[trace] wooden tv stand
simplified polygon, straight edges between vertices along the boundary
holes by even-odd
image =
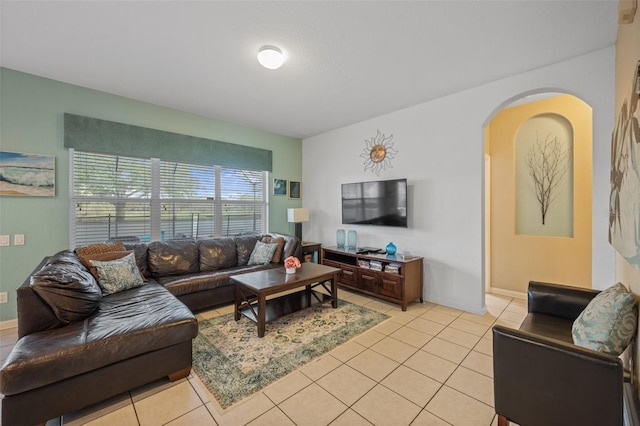
[[[418,299],[423,303],[423,257],[411,256],[389,256],[385,254],[358,254],[355,249],[350,249],[334,247],[322,247],[322,254],[323,264],[337,268],[341,270],[338,276],[338,284],[375,297],[401,305],[403,311],[406,311],[408,303]],[[382,271],[372,269],[363,265],[373,262],[381,263]],[[399,266],[398,274],[385,271],[391,263]]]

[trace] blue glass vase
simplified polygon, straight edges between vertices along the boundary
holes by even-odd
[[[344,229],[338,229],[336,233],[336,238],[337,246],[341,248],[343,248],[345,245],[346,234]]]
[[[348,240],[348,248],[352,249],[356,249],[357,245],[357,232],[354,230],[350,230],[349,229],[347,238]]]
[[[386,253],[389,255],[395,255],[397,248],[393,243],[394,242],[390,242],[386,247]]]

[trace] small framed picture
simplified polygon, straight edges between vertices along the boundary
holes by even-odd
[[[289,198],[292,199],[300,199],[301,197],[301,182],[299,181],[289,181],[288,184],[288,188]]]
[[[287,180],[285,179],[275,179],[274,177],[273,182],[273,195],[287,195]]]

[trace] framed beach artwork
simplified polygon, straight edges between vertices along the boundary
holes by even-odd
[[[28,196],[51,197],[55,196],[55,156],[50,156],[2,151],[0,151],[0,195],[5,196]]]

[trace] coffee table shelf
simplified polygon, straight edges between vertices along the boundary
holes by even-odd
[[[324,303],[331,302],[333,298],[329,295],[313,290],[308,293],[306,289],[297,292],[284,295],[266,301],[265,320],[267,323],[278,318],[309,307]],[[245,305],[239,309],[240,313],[255,323],[259,322],[251,308]],[[252,305],[257,312],[257,299],[256,304]]]

